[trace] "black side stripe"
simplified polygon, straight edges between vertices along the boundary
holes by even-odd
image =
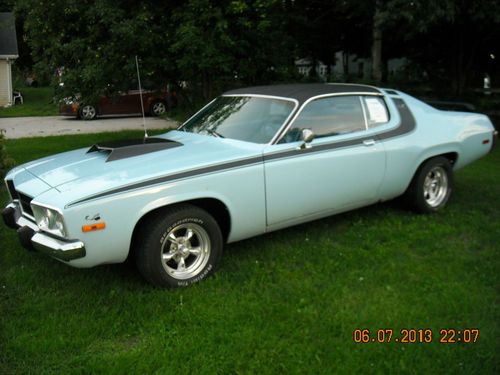
[[[406,104],[402,99],[398,98],[393,98],[393,103],[394,102],[401,118],[400,126],[397,127],[382,133],[376,135],[379,140],[384,140],[390,138],[396,137],[412,132],[416,127],[416,123],[415,119],[413,115]]]
[[[411,132],[415,129],[416,125],[415,119],[404,101],[398,98],[392,98],[400,115],[401,119],[400,125],[388,131],[367,137],[362,137],[349,140],[320,145],[307,149],[295,149],[257,157],[223,163],[219,164],[164,176],[110,190],[72,202],[65,207],[69,207],[92,200],[137,189],[145,188],[150,186],[210,173],[258,164],[268,161],[296,156],[311,154],[312,153],[354,146],[363,143],[364,140],[372,139],[376,137],[380,140],[384,140],[400,136]]]
[[[314,147],[302,149],[295,149],[282,152],[278,152],[273,154],[265,155],[263,160],[268,161],[290,157],[303,155],[313,153],[336,149],[339,148],[343,148],[361,144],[364,140],[374,138],[372,137],[359,138],[343,141],[333,143],[329,143],[320,145],[315,145]]]
[[[252,158],[229,162],[206,167],[204,167],[185,172],[181,172],[141,182],[106,191],[102,193],[90,196],[70,203],[65,207],[70,207],[87,201],[115,194],[137,189],[148,187],[150,186],[187,178],[198,175],[212,173],[217,171],[226,170],[243,166],[248,166],[254,164],[261,164],[263,160],[262,156]]]

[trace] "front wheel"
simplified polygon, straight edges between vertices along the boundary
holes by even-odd
[[[90,105],[85,105],[83,106],[82,106],[79,113],[80,117],[81,118],[85,120],[92,120],[96,118],[97,112],[94,106]]]
[[[151,104],[150,114],[153,116],[159,116],[165,113],[167,109],[165,102],[158,100]]]
[[[136,261],[139,270],[145,279],[154,285],[161,287],[184,287],[202,280],[211,275],[216,269],[222,256],[223,244],[222,234],[217,223],[210,214],[199,208],[188,204],[171,207],[165,212],[157,214],[145,222],[140,229],[139,236],[135,249]]]
[[[410,186],[405,195],[406,199],[415,210],[422,213],[430,213],[435,212],[444,207],[448,201],[451,195],[453,187],[453,171],[449,160],[444,157],[436,157],[426,161],[419,169],[414,177]]]

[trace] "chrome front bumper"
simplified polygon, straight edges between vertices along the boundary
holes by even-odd
[[[23,216],[18,203],[12,202],[2,210],[2,216],[6,225],[17,230],[21,244],[29,250],[36,250],[55,258],[66,262],[85,257],[86,253],[85,247],[83,242],[78,240],[69,241],[56,238],[46,234],[39,229],[35,222]]]

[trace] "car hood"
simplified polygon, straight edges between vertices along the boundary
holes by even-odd
[[[143,152],[135,150],[129,155],[126,151],[115,158],[106,147],[101,148],[97,145],[40,159],[22,166],[28,172],[60,192],[80,192],[74,197],[92,194],[147,180],[235,160],[257,157],[262,154],[263,145],[256,144],[178,131],[171,131],[155,138],[171,141],[176,146],[163,149]]]

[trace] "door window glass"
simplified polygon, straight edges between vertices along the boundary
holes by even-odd
[[[312,130],[317,138],[339,135],[365,130],[366,127],[362,104],[359,96],[337,96],[324,98],[314,100],[307,104],[293,123],[291,127],[283,138],[280,143],[294,142],[300,139],[301,130],[307,128]]]

